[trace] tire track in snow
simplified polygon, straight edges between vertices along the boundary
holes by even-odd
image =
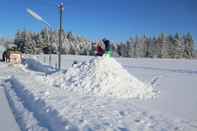
[[[40,125],[47,128],[50,131],[77,131],[78,129],[77,127],[72,124],[67,120],[63,119],[58,113],[57,111],[49,107],[47,107],[47,105],[43,100],[39,99],[32,94],[21,84],[19,80],[13,77],[8,81],[11,83],[12,87],[16,93],[23,101],[24,106],[31,112],[33,113],[35,117],[39,122]]]
[[[4,88],[1,82],[0,85],[0,117],[1,115],[0,120],[0,129],[3,131],[20,131],[20,128],[16,121],[15,117],[12,110],[10,106],[7,98],[6,95]]]
[[[39,125],[40,123],[34,116],[34,114],[27,109],[25,107],[23,104],[22,100],[19,98],[14,90],[15,89],[12,89],[10,85],[6,84],[2,85],[4,86],[5,93],[8,100],[10,106],[14,114],[16,120],[20,127],[22,131],[30,131],[28,130],[35,131],[48,131],[48,129]]]

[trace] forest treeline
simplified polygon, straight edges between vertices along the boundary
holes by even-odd
[[[118,56],[125,57],[137,57],[160,58],[193,58],[197,55],[194,47],[194,41],[192,35],[189,33],[183,34],[177,33],[173,35],[169,35],[162,33],[157,36],[153,37],[146,36],[146,35],[142,36],[130,37],[127,41],[118,43],[110,42],[113,53],[113,56],[120,57]],[[38,32],[31,32],[23,30],[24,31],[17,31],[16,35],[13,42],[17,49],[24,53],[31,54],[49,54],[51,53],[56,54],[58,50],[58,31],[50,31],[46,28]],[[63,40],[62,51],[61,49],[62,54],[88,55],[95,55],[95,51],[97,42],[91,41],[85,38],[74,35],[72,32],[63,32]],[[102,44],[102,39],[98,42]]]

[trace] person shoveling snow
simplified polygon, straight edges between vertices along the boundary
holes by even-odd
[[[102,40],[105,46],[105,54],[104,55],[108,57],[112,57],[112,50],[111,46],[110,41],[105,38]]]
[[[96,48],[96,54],[94,55],[99,56],[103,56],[112,57],[112,50],[111,46],[110,41],[105,38],[103,40],[97,43]]]
[[[70,91],[78,92],[81,94],[93,95],[109,97],[124,98],[137,98],[144,99],[153,97],[158,93],[156,93],[151,85],[147,85],[132,75],[127,72],[114,58],[111,58],[103,56],[104,57],[98,57],[85,62],[79,63],[74,65],[73,67],[69,68],[65,74],[59,73],[49,76],[49,81],[54,85],[57,87],[63,88]]]

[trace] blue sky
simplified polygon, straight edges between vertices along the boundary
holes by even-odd
[[[57,4],[63,1],[65,5],[64,18],[64,31],[71,31],[75,34],[85,37],[92,40],[100,39],[104,37],[116,41],[123,41],[127,40],[130,36],[143,35],[145,34],[151,36],[157,35],[161,32],[169,34],[174,34],[177,32],[184,33],[191,32],[193,35],[195,40],[197,40],[197,0],[60,0],[1,0],[0,9],[0,36],[6,36],[13,37],[18,29],[25,29],[31,31],[39,31],[46,26],[45,25],[35,20],[26,13],[26,8],[30,8],[38,13],[56,29],[58,28],[58,12],[57,8],[55,4]]]

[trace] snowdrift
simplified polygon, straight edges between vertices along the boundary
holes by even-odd
[[[172,118],[165,116],[170,112],[155,112],[155,110],[146,110],[138,107],[142,103],[136,103],[131,100],[133,99],[117,99],[113,97],[128,98],[133,97],[146,98],[153,97],[158,93],[155,93],[152,86],[147,85],[130,74],[114,59],[100,57],[75,65],[66,72],[57,72],[46,77],[45,75],[39,75],[46,73],[38,69],[39,73],[31,68],[27,68],[27,70],[23,70],[23,66],[19,66],[22,70],[6,64],[0,65],[1,69],[0,76],[5,76],[1,78],[7,81],[2,80],[5,89],[9,104],[11,105],[12,110],[21,129],[36,131],[40,130],[59,131],[91,131],[96,130],[101,131],[105,130],[122,131],[126,131],[130,130],[141,131],[196,131],[196,123],[185,119],[177,118]],[[56,88],[50,85],[46,82],[50,82],[54,85],[61,88]],[[114,96],[112,97],[97,97],[99,96]],[[6,75],[12,76],[8,80]],[[43,78],[49,81],[44,81],[40,78]],[[177,91],[173,93],[177,96]],[[165,93],[165,98],[169,97]],[[166,103],[162,103],[167,107]],[[30,69],[32,72],[28,73]],[[85,93],[82,95],[78,93]],[[175,96],[172,97],[176,99]]]
[[[69,68],[65,74],[59,73],[54,74],[50,76],[48,81],[54,85],[52,86],[54,86],[66,89],[70,91],[72,91],[88,95],[93,95],[109,97],[124,98],[137,98],[144,99],[153,97],[157,94],[156,93],[151,85],[146,84],[139,80],[134,76],[128,73],[115,59],[106,57],[105,56],[103,57],[99,57],[77,64],[76,63],[73,67]]]
[[[42,63],[41,63],[33,58],[25,58],[23,61],[23,65],[25,65],[25,69],[26,68],[33,71],[45,73],[46,74],[50,74],[56,72],[56,69],[48,65],[46,65]]]

